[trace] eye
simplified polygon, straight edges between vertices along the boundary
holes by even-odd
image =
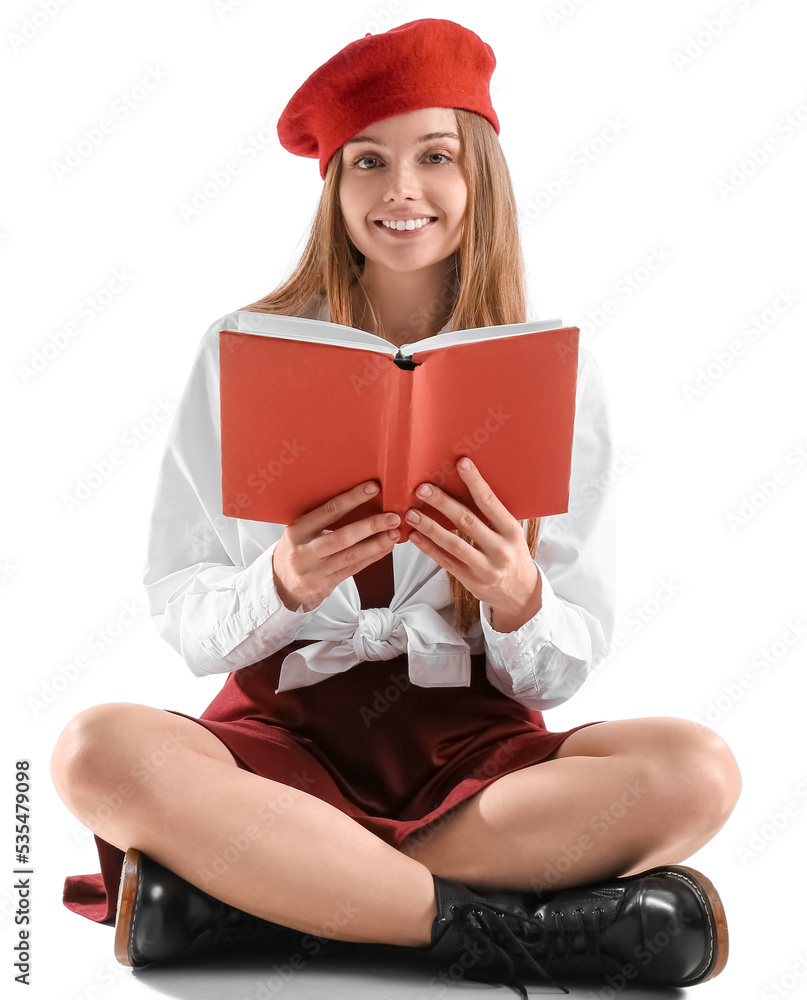
[[[367,161],[376,162],[380,162],[379,157],[369,156],[361,156],[352,161],[351,167],[364,171],[366,171],[374,168],[363,167],[359,165]],[[443,161],[437,162],[431,161],[430,165],[443,165],[443,163],[449,163],[454,161],[450,155],[440,152],[427,153],[427,159],[434,157],[441,157]]]
[[[368,169],[366,168],[359,167],[359,164],[367,160],[372,161],[376,159],[375,157],[363,156],[365,157],[360,157],[353,161],[351,165],[352,167],[357,168],[361,170]]]

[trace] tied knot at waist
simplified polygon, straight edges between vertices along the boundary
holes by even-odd
[[[389,608],[372,608],[359,610],[357,626],[352,638],[353,651],[359,660],[381,660],[391,658],[406,650],[406,641],[395,643],[389,642],[395,622],[395,617]]]
[[[318,640],[289,653],[283,661],[275,694],[318,683],[331,676],[345,672],[362,661],[390,660],[402,655],[407,655],[409,678],[413,684],[423,687],[469,686],[471,681],[471,663],[469,646],[429,603],[417,600],[419,593],[397,606],[365,609],[358,607],[358,594],[345,595],[336,589],[329,607],[321,610],[298,632],[298,638]]]

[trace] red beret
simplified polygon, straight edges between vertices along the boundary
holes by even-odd
[[[499,134],[499,121],[490,101],[489,84],[496,61],[491,47],[470,30],[448,19],[419,19],[375,35],[369,33],[363,38],[350,43],[311,74],[289,101],[277,123],[278,136],[283,147],[297,155],[319,159],[322,179],[334,152],[360,130],[382,119],[428,107],[455,107],[467,109],[488,119]]]

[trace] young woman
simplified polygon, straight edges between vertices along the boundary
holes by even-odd
[[[133,966],[252,940],[312,954],[332,942],[374,942],[429,950],[472,978],[506,982],[525,995],[518,976],[619,975],[671,985],[697,984],[721,972],[727,957],[727,925],[718,894],[705,876],[679,864],[721,829],[739,796],[740,778],[733,754],[718,734],[698,724],[667,717],[588,722],[563,732],[548,731],[541,712],[571,697],[609,648],[613,625],[613,513],[611,492],[585,486],[604,482],[611,458],[607,401],[598,368],[588,350],[579,350],[569,513],[519,523],[499,500],[481,462],[457,467],[487,524],[435,483],[407,518],[417,529],[401,544],[397,513],[366,515],[335,531],[328,526],[361,507],[377,484],[362,482],[286,526],[242,519],[221,509],[218,368],[220,330],[271,330],[273,314],[300,315],[361,328],[400,346],[446,330],[524,322],[528,311],[514,197],[489,96],[494,53],[476,34],[448,20],[424,19],[353,42],[315,72],[293,96],[277,125],[282,144],[295,154],[318,158],[324,187],[309,239],[295,273],[269,296],[216,321],[202,339],[169,436],[155,495],[145,587],[158,629],[196,675],[226,673],[224,687],[200,718],[126,702],[90,706],[68,724],[53,751],[52,780],[69,809],[95,833],[103,873],[66,879],[65,905],[99,922],[116,922],[116,955]],[[442,512],[457,528],[447,531],[429,515]]]

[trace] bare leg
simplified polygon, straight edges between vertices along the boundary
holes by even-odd
[[[704,844],[724,825],[740,793],[741,781],[736,759],[718,734],[703,726],[680,719],[664,717],[606,722],[573,732],[547,761],[504,775],[437,821],[407,837],[400,849],[423,863],[435,874],[460,881],[480,891],[491,888],[537,890],[582,884],[640,872],[654,866],[681,862]]]
[[[311,934],[347,941],[383,943],[417,947],[428,947],[436,909],[430,870],[386,843],[335,807],[303,791],[241,769],[221,741],[199,724],[161,710],[129,703],[110,703],[89,708],[70,721],[58,740],[50,764],[55,787],[69,809],[98,836],[123,850],[134,846],[189,882],[228,904],[262,918]]]

